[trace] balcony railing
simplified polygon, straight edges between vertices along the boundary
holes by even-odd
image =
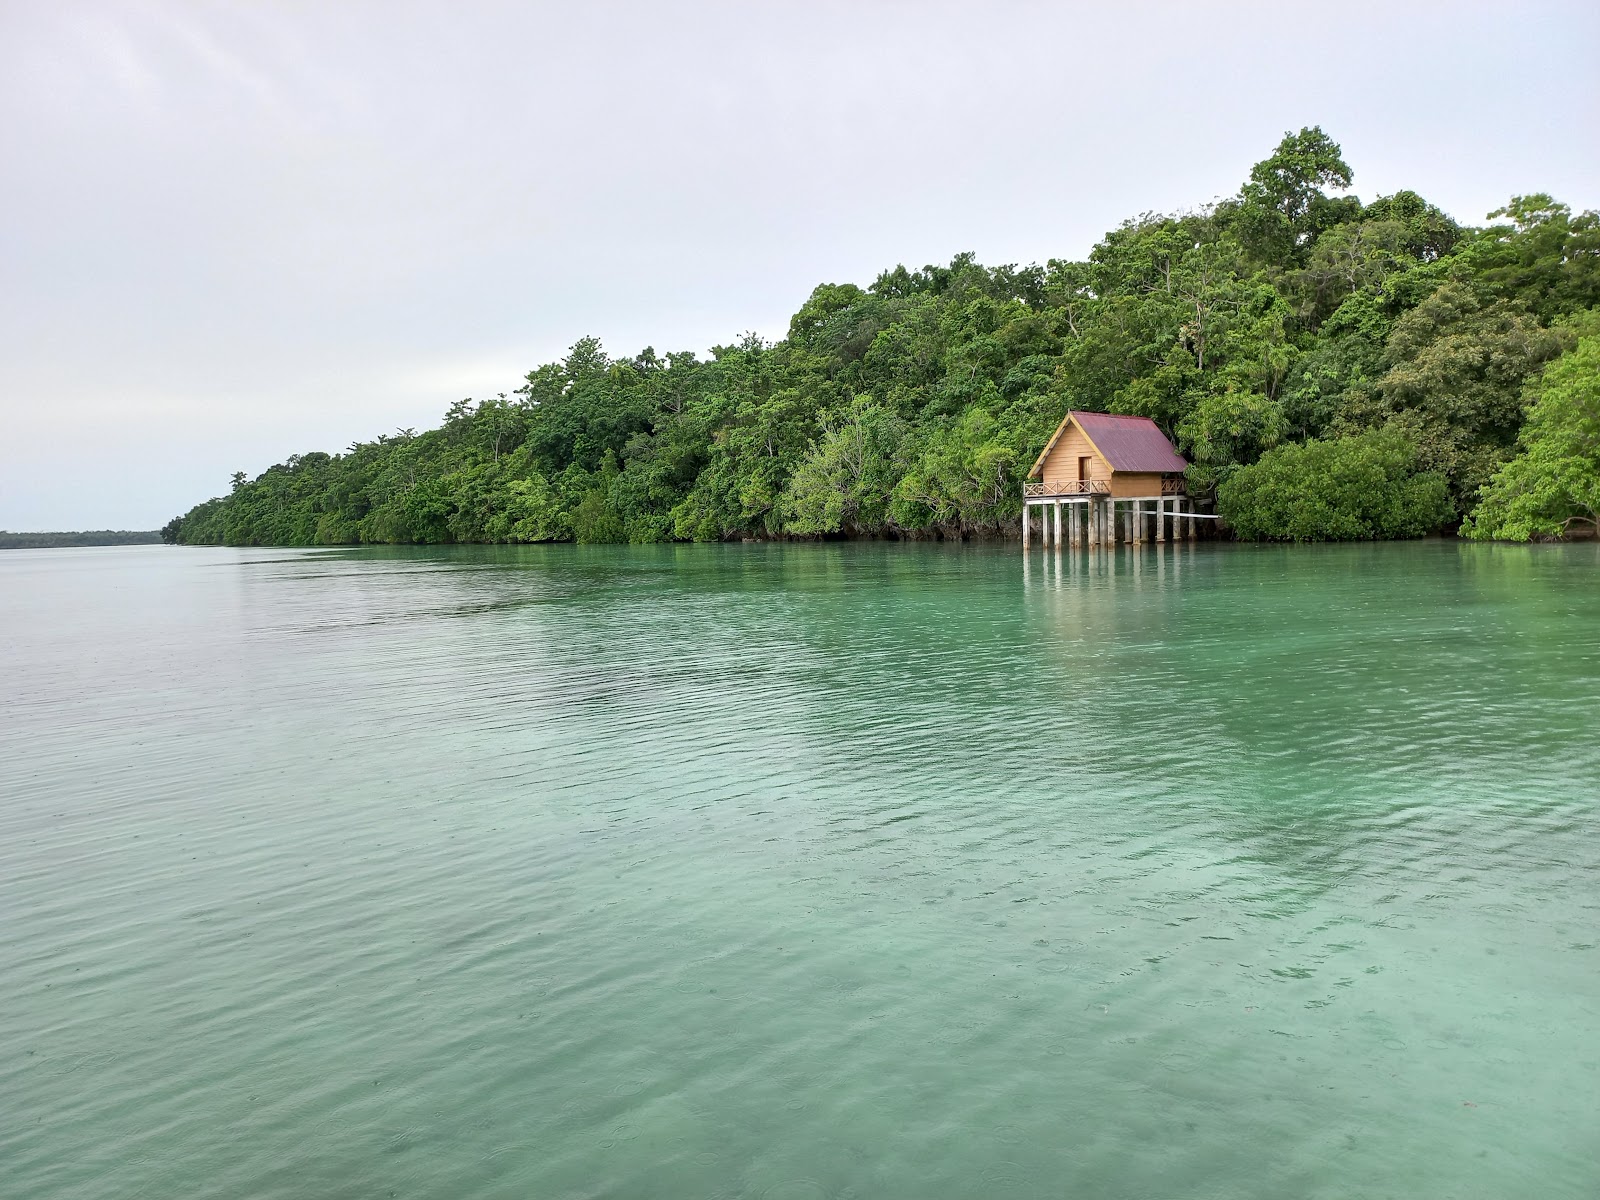
[[[1109,493],[1109,483],[1105,480],[1070,480],[1051,483],[1030,480],[1023,483],[1024,497],[1100,494]]]
[[[1109,493],[1109,482],[1105,480],[1069,480],[1050,483],[1042,480],[1025,480],[1023,486],[1024,497],[1049,497]],[[1161,483],[1161,495],[1166,496],[1186,495],[1186,485],[1183,476],[1163,476]]]

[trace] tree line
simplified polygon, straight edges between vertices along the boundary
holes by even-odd
[[[0,530],[0,549],[18,549],[72,547],[91,547],[154,544],[161,544],[164,535],[157,531],[96,530],[82,531],[51,531],[17,532]]]
[[[1515,197],[1482,227],[1462,226],[1414,191],[1360,201],[1340,147],[1315,126],[1287,136],[1232,197],[1188,213],[1140,216],[1107,233],[1085,260],[986,268],[964,253],[945,266],[888,269],[869,285],[818,285],[775,343],[750,334],[703,357],[686,351],[612,358],[595,338],[582,338],[562,360],[533,369],[513,393],[451,404],[438,428],[382,435],[339,454],[298,454],[168,523],[162,536],[177,543],[252,545],[575,541],[584,543],[834,536],[963,537],[1016,534],[1023,477],[1067,408],[1150,416],[1189,458],[1188,490],[1242,537],[1301,539],[1403,537],[1457,525],[1471,537],[1544,538],[1600,524],[1600,221],[1541,194]]]

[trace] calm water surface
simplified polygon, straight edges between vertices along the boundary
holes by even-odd
[[[1437,543],[1345,548],[1150,547],[1113,558],[893,545],[302,551],[128,548],[0,553],[0,1193],[12,1198],[560,1198],[1420,1198],[1597,1197],[1600,1187],[1600,555],[1594,547],[1501,548]]]

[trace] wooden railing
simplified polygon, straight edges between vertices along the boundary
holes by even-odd
[[[1162,495],[1186,495],[1186,487],[1184,478],[1180,476],[1164,476],[1162,480]]]
[[[1043,481],[1024,481],[1023,490],[1025,497],[1095,494],[1103,494],[1109,492],[1109,482],[1104,480],[1070,480],[1051,483]]]

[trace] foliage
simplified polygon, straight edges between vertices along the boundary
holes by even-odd
[[[97,530],[85,531],[17,532],[0,530],[0,549],[14,549],[134,545],[143,544],[158,544],[163,540],[161,534],[155,531]]]
[[[1415,538],[1442,527],[1454,516],[1444,478],[1437,472],[1418,470],[1419,452],[1403,435],[1391,430],[1375,430],[1353,436],[1285,445],[1268,452],[1255,463],[1238,469],[1218,491],[1219,514],[1241,538],[1307,541]]]
[[[535,368],[510,394],[451,404],[437,429],[403,429],[333,454],[298,454],[169,523],[162,536],[173,542],[300,545],[372,542],[603,542],[833,536],[961,537],[1015,534],[1025,472],[1068,407],[1150,416],[1190,459],[1189,490],[1201,503],[1227,495],[1242,505],[1250,480],[1276,479],[1289,495],[1323,496],[1338,520],[1286,515],[1259,526],[1263,536],[1394,536],[1436,516],[1435,479],[1462,512],[1513,455],[1541,370],[1573,341],[1571,315],[1600,304],[1600,219],[1537,194],[1513,198],[1484,229],[1464,228],[1410,190],[1362,204],[1339,146],[1317,127],[1288,134],[1231,197],[1193,213],[1140,216],[1107,233],[1084,260],[987,268],[965,253],[945,265],[886,270],[868,286],[828,282],[812,290],[777,343],[750,335],[710,352],[610,356],[595,338],[580,339],[562,360]],[[1327,497],[1327,464],[1348,462],[1406,492],[1383,512]],[[1540,451],[1570,475],[1573,440],[1548,434]],[[1532,531],[1576,516],[1556,505]],[[1498,517],[1471,529],[1523,529]]]
[[[1482,502],[1461,531],[1469,537],[1520,541],[1561,536],[1576,524],[1585,524],[1600,538],[1600,334],[1582,337],[1574,348],[1551,365],[1530,389],[1531,410],[1521,435],[1518,454],[1498,472],[1484,492]],[[1600,319],[1591,322],[1600,330]]]

